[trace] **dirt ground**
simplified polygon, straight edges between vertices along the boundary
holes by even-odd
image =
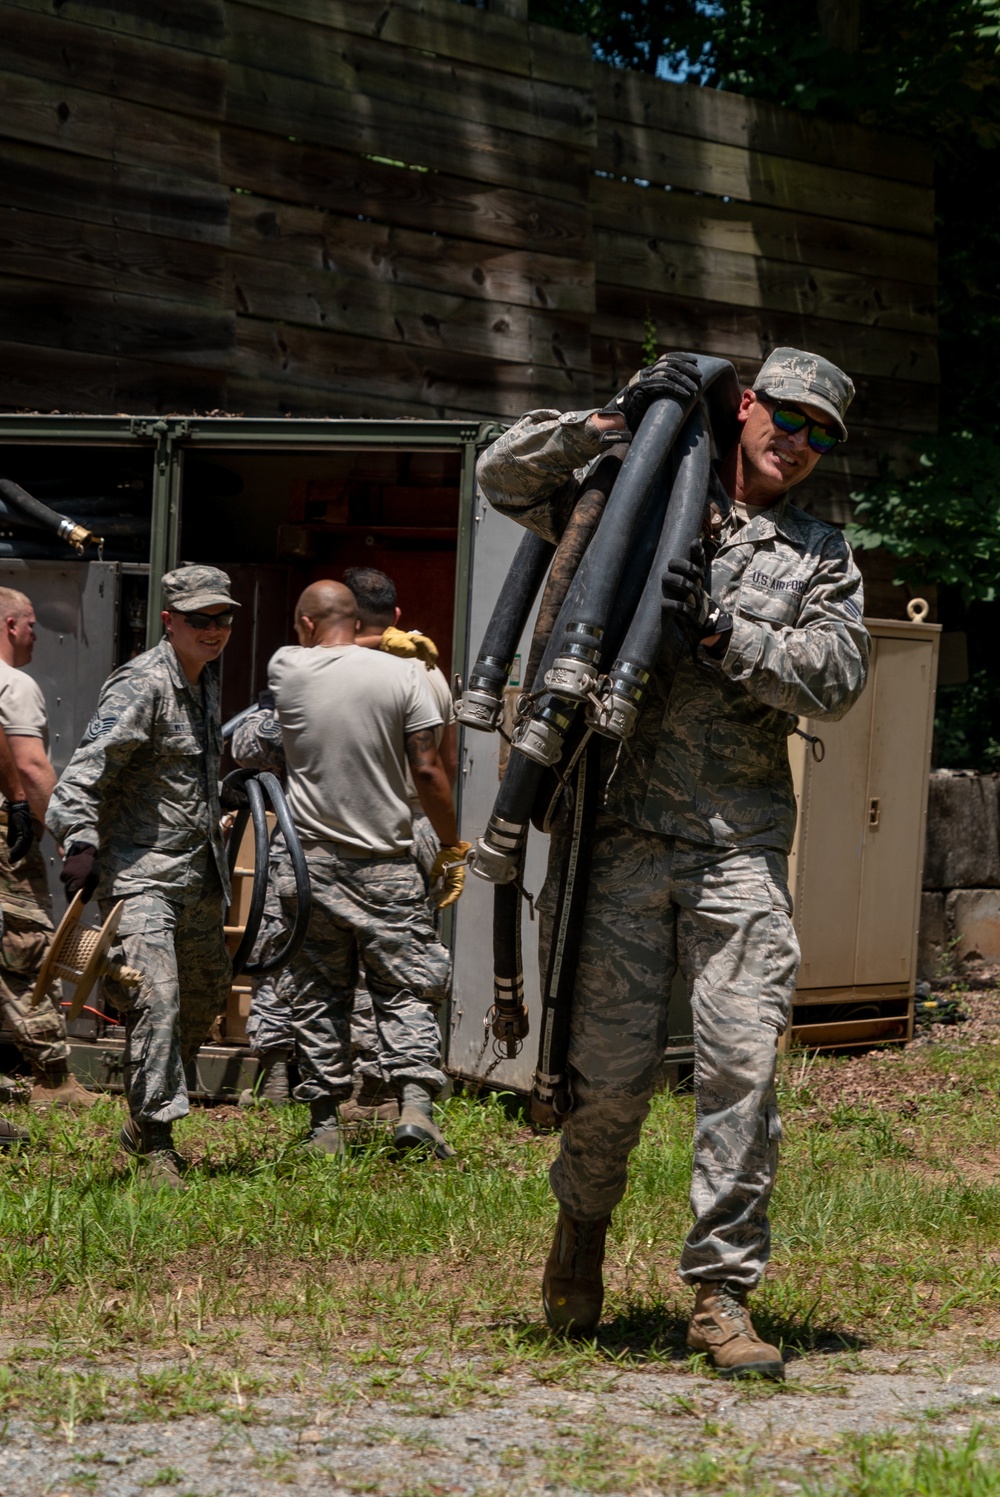
[[[837,1468],[839,1436],[901,1429],[906,1440],[927,1420],[936,1439],[960,1442],[974,1424],[1000,1423],[1000,1364],[962,1363],[959,1348],[943,1344],[914,1356],[899,1357],[870,1351],[804,1358],[791,1364],[784,1387],[732,1385],[678,1367],[608,1375],[598,1387],[544,1387],[533,1381],[499,1383],[490,1402],[452,1412],[356,1399],[347,1380],[318,1376],[304,1389],[244,1401],[234,1388],[231,1409],[213,1417],[178,1418],[167,1423],[87,1424],[43,1435],[22,1420],[11,1419],[0,1442],[0,1489],[9,1497],[95,1492],[114,1497],[196,1492],[201,1497],[273,1497],[289,1491],[343,1497],[364,1492],[413,1497],[435,1494],[624,1493],[678,1491],[668,1473],[690,1472],[694,1490],[796,1493],[803,1477],[821,1481]],[[271,1363],[263,1371],[279,1381],[302,1368]]]
[[[844,1437],[899,1433],[902,1448],[920,1438],[960,1444],[974,1427],[1000,1430],[1000,1361],[984,1361],[984,1349],[1000,1331],[980,1318],[966,1335],[959,1321],[912,1353],[834,1346],[790,1361],[786,1384],[731,1384],[698,1372],[678,1353],[675,1361],[619,1370],[611,1360],[547,1382],[544,1370],[498,1379],[474,1358],[457,1370],[463,1391],[449,1399],[446,1376],[423,1385],[417,1368],[384,1399],[360,1387],[345,1368],[306,1365],[291,1350],[242,1362],[239,1374],[215,1362],[225,1394],[213,1412],[141,1422],[77,1422],[70,1407],[56,1427],[33,1424],[19,1411],[0,1424],[0,1493],[12,1497],[93,1492],[113,1497],[177,1494],[181,1497],[266,1497],[292,1491],[338,1497],[366,1493],[395,1497],[548,1493],[792,1493],[833,1482],[845,1459]],[[827,1069],[798,1061],[788,1080],[803,1098],[800,1117],[845,1105],[876,1104],[904,1119],[927,1081],[935,1046],[1000,1045],[1000,994],[994,991],[962,1000],[969,1018],[959,1026],[933,1025],[905,1053],[878,1051]],[[146,1372],[191,1368],[185,1358],[139,1357],[101,1368],[113,1387]],[[96,1363],[65,1360],[62,1371],[93,1374]],[[974,1167],[996,1174],[985,1157]]]

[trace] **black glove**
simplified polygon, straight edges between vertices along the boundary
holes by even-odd
[[[719,659],[727,650],[733,625],[731,616],[719,605],[705,588],[705,553],[701,540],[697,540],[690,546],[690,560],[674,559],[668,562],[661,580],[663,610],[675,616],[696,643],[715,635],[722,636],[715,644],[707,648],[707,653]]]
[[[26,856],[34,840],[33,824],[28,801],[7,802],[7,832],[6,836],[9,861],[13,864],[18,862]]]
[[[88,902],[93,895],[98,881],[97,850],[93,845],[74,841],[68,848],[59,877],[64,886],[68,900],[72,899],[78,892],[82,893],[84,903]]]
[[[220,803],[223,809],[233,811],[249,809],[250,803],[245,786],[247,780],[259,772],[254,768],[237,768],[224,777],[220,787]]]
[[[638,371],[629,383],[604,410],[609,413],[617,411],[623,415],[630,432],[634,435],[650,406],[657,400],[669,398],[686,407],[698,394],[701,387],[701,374],[694,356],[686,353],[672,353],[662,357],[653,365]]]

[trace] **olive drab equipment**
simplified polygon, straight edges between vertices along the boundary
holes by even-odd
[[[518,640],[544,580],[545,584],[511,741],[511,755],[486,830],[474,854],[473,872],[494,885],[494,1004],[487,1019],[497,1057],[515,1057],[528,1033],[520,943],[525,851],[530,824],[548,832],[561,805],[564,852],[542,995],[539,1055],[531,1096],[531,1117],[541,1127],[557,1127],[572,1105],[567,1066],[571,1001],[600,787],[601,739],[624,744],[634,731],[662,639],[661,576],[667,560],[686,556],[707,525],[713,454],[727,453],[738,436],[739,380],[730,362],[699,354],[700,393],[685,404],[666,398],[651,405],[634,436],[614,440],[583,478],[558,546],[528,532],[518,548],[456,712],[464,727],[495,732]]]

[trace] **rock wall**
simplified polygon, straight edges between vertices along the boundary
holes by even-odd
[[[965,964],[1000,965],[1000,784],[997,776],[945,770],[930,775],[926,845],[918,954],[918,975],[929,979],[958,969]]]

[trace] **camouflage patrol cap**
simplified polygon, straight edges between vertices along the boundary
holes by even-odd
[[[850,377],[829,360],[810,352],[788,347],[779,347],[771,352],[762,366],[752,388],[772,398],[800,401],[820,409],[832,417],[843,441],[849,435],[843,419],[855,393],[855,387]]]
[[[190,612],[217,605],[240,606],[230,595],[230,577],[219,568],[206,565],[190,565],[177,568],[162,577],[162,595],[164,607],[179,612]]]

